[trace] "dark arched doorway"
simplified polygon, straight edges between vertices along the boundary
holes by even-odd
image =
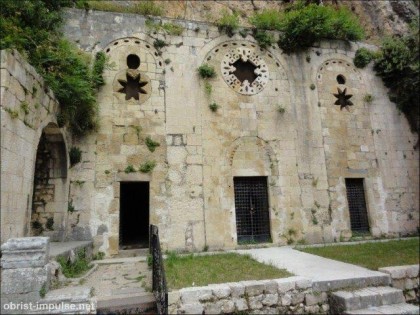
[[[32,201],[32,210],[30,232],[30,236],[50,236],[52,241],[59,241],[63,240],[65,228],[64,225],[68,199],[67,166],[67,151],[63,136],[58,126],[50,122],[43,130],[38,146],[35,163],[34,182]]]

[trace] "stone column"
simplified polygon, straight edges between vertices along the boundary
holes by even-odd
[[[50,276],[48,260],[49,260],[49,237],[27,237],[25,238],[14,238],[10,239],[1,246],[2,257],[1,258],[1,297],[2,313],[22,313],[22,310],[12,310],[10,306],[13,304],[28,303],[34,303],[40,300],[49,289]]]

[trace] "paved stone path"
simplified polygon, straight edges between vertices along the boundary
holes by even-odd
[[[362,267],[310,254],[299,251],[286,246],[284,247],[277,247],[241,250],[235,251],[241,254],[248,254],[258,261],[264,263],[272,265],[282,269],[286,269],[290,272],[296,275],[312,279],[313,282],[324,283],[330,288],[333,289],[359,282],[363,282],[363,280],[370,281],[369,284],[376,285],[383,285],[390,281],[388,275],[377,271],[373,271]],[[330,284],[335,281],[335,286]]]
[[[94,293],[98,300],[113,297],[135,295],[147,292],[151,290],[151,281],[152,277],[151,272],[148,268],[147,263],[142,259],[126,259],[114,260],[110,259],[105,261],[100,261],[97,269],[85,279],[83,285],[94,289]]]

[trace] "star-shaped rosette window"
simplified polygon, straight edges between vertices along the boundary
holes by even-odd
[[[337,88],[338,92],[337,94],[333,94],[337,99],[334,105],[340,106],[340,110],[343,110],[341,109],[346,108],[349,112],[349,106],[353,106],[354,105],[350,100],[350,98],[354,95],[350,94],[346,94],[347,87],[343,91],[339,88]]]
[[[127,71],[126,78],[126,80],[120,79],[118,79],[118,81],[121,85],[123,87],[119,89],[118,92],[127,94],[126,95],[124,99],[129,100],[132,98],[136,99],[134,100],[139,100],[140,96],[140,94],[147,94],[147,92],[143,87],[149,83],[146,81],[141,81],[141,74],[139,73],[135,74],[131,74],[131,73]]]

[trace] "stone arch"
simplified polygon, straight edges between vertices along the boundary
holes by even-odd
[[[64,236],[66,215],[68,206],[68,160],[66,143],[62,133],[57,124],[50,122],[42,129],[36,153],[34,172],[34,182],[33,186],[30,234],[32,236],[42,235],[49,236],[54,240],[63,240]]]
[[[254,175],[267,176],[278,176],[278,165],[274,151],[270,145],[259,137],[245,136],[247,137],[241,137],[234,140],[227,152],[228,164],[231,167],[233,176],[240,175],[242,171],[239,169],[243,168],[245,173],[241,175],[254,176]]]
[[[103,50],[109,58],[110,63],[116,65],[113,69],[107,73],[112,79],[112,90],[119,101],[124,101],[132,100],[134,104],[141,104],[147,101],[152,96],[152,80],[156,79],[156,74],[163,74],[164,63],[160,52],[153,47],[153,45],[146,41],[136,37],[123,37],[115,40],[109,43]]]

